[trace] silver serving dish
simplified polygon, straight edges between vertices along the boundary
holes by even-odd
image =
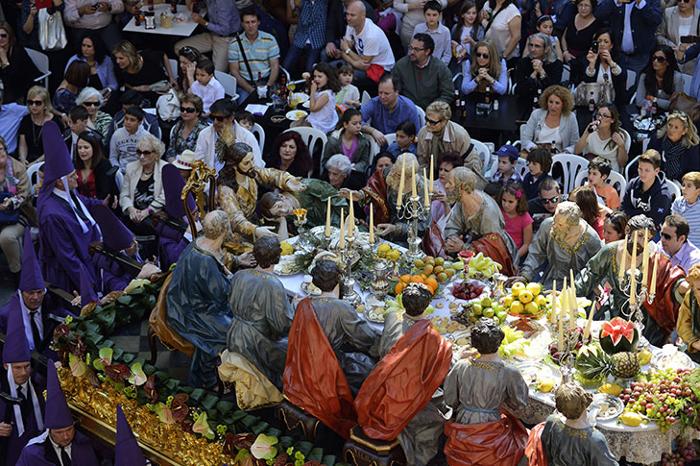
[[[624,403],[617,397],[608,394],[598,393],[593,396],[593,400],[588,409],[589,413],[596,409],[596,419],[599,421],[606,421],[615,419],[624,411]]]

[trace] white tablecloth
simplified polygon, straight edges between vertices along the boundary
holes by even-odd
[[[149,34],[165,35],[189,37],[198,25],[191,19],[191,15],[185,5],[178,5],[178,15],[182,13],[187,20],[179,22],[174,20],[172,28],[164,28],[160,26],[160,14],[166,11],[170,11],[170,4],[158,4],[154,6],[156,29],[146,29],[144,21],[138,27],[133,17],[129,22],[122,30],[126,32],[135,32]],[[143,7],[146,12],[148,7],[145,4]]]

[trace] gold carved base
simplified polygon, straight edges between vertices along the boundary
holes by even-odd
[[[318,429],[320,425],[320,421],[294,405],[284,398],[275,411],[283,426],[287,431],[291,431],[298,428],[306,440],[315,443],[317,437]]]
[[[360,427],[356,426],[351,431],[350,439],[346,441],[343,447],[342,457],[344,462],[354,466],[406,466],[406,459],[398,440],[388,441],[384,441],[371,439],[363,434]]]

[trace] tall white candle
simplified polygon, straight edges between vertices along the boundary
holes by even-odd
[[[331,234],[331,197],[329,196],[327,200],[326,225],[325,223],[325,226],[324,235],[326,238],[330,238]]]
[[[426,169],[424,166],[423,170],[423,174],[424,194],[424,205],[426,209],[430,209],[430,199],[428,187],[428,180],[426,176]]]
[[[402,160],[399,187],[397,195],[397,203],[396,205],[397,209],[400,209],[402,205],[402,201],[405,182],[405,166],[406,156],[402,154]]]
[[[344,215],[344,209],[341,208],[340,221],[340,228],[339,235],[338,248],[342,250],[345,248],[345,236]]]
[[[372,246],[375,243],[374,228],[373,203],[370,203],[370,209],[369,230],[369,241]]]
[[[430,156],[429,177],[429,193],[432,194],[434,189],[434,158],[432,152]]]

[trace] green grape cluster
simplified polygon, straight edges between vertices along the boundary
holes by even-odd
[[[493,260],[489,257],[484,255],[480,252],[469,260],[468,265],[467,278],[480,278],[482,277],[488,279],[500,270],[501,265]]]

